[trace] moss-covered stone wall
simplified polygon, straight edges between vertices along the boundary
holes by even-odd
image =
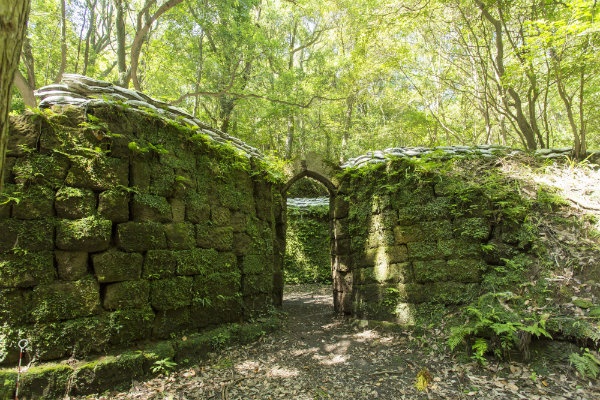
[[[334,219],[335,242],[334,247],[334,285],[337,310],[362,318],[390,320],[406,324],[416,324],[421,316],[428,316],[434,311],[475,301],[482,292],[482,283],[490,273],[505,267],[507,259],[528,258],[534,233],[528,231],[529,224],[521,223],[526,219],[527,210],[518,194],[509,181],[500,182],[500,174],[495,174],[488,158],[478,158],[459,160],[444,156],[438,159],[434,156],[429,159],[397,158],[381,163],[345,169],[340,176],[339,190],[335,200]],[[480,169],[485,182],[474,178],[473,171]]]
[[[329,197],[322,198],[288,199],[287,204],[287,215],[286,248],[284,268],[285,284],[314,283],[330,284],[332,280],[331,265],[331,240],[330,227],[331,223]]]
[[[167,338],[199,330],[208,326],[240,320],[266,309],[282,287],[281,246],[274,231],[282,209],[276,182],[263,162],[226,143],[217,143],[196,127],[192,128],[116,103],[105,103],[86,108],[55,107],[11,119],[6,188],[0,207],[0,362],[13,364],[17,356],[17,342],[25,337],[29,342],[29,352],[41,361],[104,351],[111,347],[131,344],[141,340]]]

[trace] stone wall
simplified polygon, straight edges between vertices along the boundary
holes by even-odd
[[[84,107],[58,106],[11,119],[6,190],[0,212],[0,362],[14,365],[18,340],[29,339],[28,351],[41,361],[72,356],[77,357],[148,339],[161,339],[200,330],[208,326],[240,320],[266,309],[272,302],[273,294],[281,291],[281,245],[275,236],[275,226],[281,212],[279,195],[263,162],[238,146],[216,141],[197,127],[185,126],[145,110],[135,109],[123,103],[97,101]]]
[[[284,268],[285,284],[313,283],[330,284],[332,279],[331,268],[330,202],[329,197],[316,197],[314,198],[287,198],[287,207],[286,250]]]
[[[480,296],[480,285],[487,272],[505,264],[503,259],[527,257],[531,239],[519,226],[508,219],[500,219],[490,199],[467,182],[469,178],[453,172],[452,162],[443,157],[438,160],[420,162],[406,157],[347,167],[340,176],[340,185],[334,204],[334,288],[336,310],[362,318],[393,321],[405,324],[416,324],[420,314],[428,314],[432,309],[467,304]],[[485,164],[485,157],[479,163]]]

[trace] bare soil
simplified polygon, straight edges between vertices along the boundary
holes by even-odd
[[[249,345],[231,347],[211,356],[208,361],[142,382],[134,382],[129,391],[91,396],[86,398],[104,399],[342,399],[600,399],[600,384],[580,378],[568,363],[568,354],[579,349],[568,343],[553,342],[532,347],[532,362],[528,364],[517,362],[491,362],[486,366],[478,365],[463,354],[449,352],[442,329],[432,328],[418,334],[413,331],[370,327],[365,322],[348,320],[333,313],[332,295],[330,287],[314,285],[286,286],[283,309],[287,314],[283,329]],[[426,381],[424,390],[417,390],[417,375]]]

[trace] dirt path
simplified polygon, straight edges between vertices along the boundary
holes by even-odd
[[[304,286],[287,288],[283,308],[289,314],[282,330],[250,345],[229,348],[201,365],[175,372],[166,377],[160,376],[148,381],[135,383],[130,391],[90,397],[100,399],[298,399],[488,399],[600,399],[600,386],[577,378],[569,365],[562,362],[542,362],[535,368],[516,363],[491,364],[485,368],[472,363],[466,364],[457,362],[455,355],[448,353],[439,331],[432,329],[430,333],[418,337],[409,332],[387,332],[363,327],[334,315],[330,291],[327,287]],[[415,386],[417,376],[424,367],[430,380],[427,391],[418,391]]]

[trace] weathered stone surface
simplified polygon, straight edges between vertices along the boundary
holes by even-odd
[[[166,198],[150,194],[145,193],[143,194],[134,194],[132,202],[132,216],[134,221],[146,221],[169,222],[173,220],[171,206]]]
[[[81,279],[88,274],[88,252],[68,251],[62,251],[58,250],[54,252],[59,279],[66,281],[73,281]]]
[[[47,185],[53,188],[62,186],[68,167],[68,162],[65,157],[50,155],[34,154],[27,157],[20,157],[16,159],[12,171],[14,175],[14,179],[17,184],[29,186],[34,185]]]
[[[191,191],[186,194],[185,200],[186,204],[186,220],[195,223],[204,223],[210,220],[210,205],[207,196],[198,194],[197,192]]]
[[[177,309],[163,309],[156,313],[156,317],[153,322],[152,335],[153,338],[163,339],[168,338],[174,333],[191,329],[198,323],[194,315],[193,319],[189,307],[182,307]]]
[[[175,179],[176,177],[173,168],[157,163],[151,163],[151,180],[149,188],[150,193],[158,196],[167,197],[171,196],[175,188]]]
[[[55,194],[53,189],[45,186],[33,186],[22,192],[19,197],[20,201],[12,205],[12,217],[19,219],[36,219],[52,217],[54,214],[54,200]]]
[[[398,244],[406,244],[412,242],[424,241],[428,239],[426,235],[424,230],[418,225],[409,225],[405,226],[397,225],[393,229],[395,241]]]
[[[45,252],[9,253],[0,253],[0,288],[24,288],[31,287],[52,282],[55,278],[56,272],[54,266],[54,258],[52,252]]]
[[[408,250],[408,254],[411,259],[418,260],[434,260],[443,258],[443,253],[439,250],[436,242],[413,242],[407,244]]]
[[[129,220],[129,194],[125,191],[114,189],[110,189],[99,194],[98,211],[102,217],[116,223],[125,222]]]
[[[76,220],[59,220],[57,226],[57,231],[56,246],[62,250],[96,252],[106,250],[110,245],[112,230],[112,223],[113,222],[93,216],[88,217]]]
[[[414,261],[413,266],[414,274],[416,282],[421,283],[453,280],[455,271],[454,268],[450,268],[445,260],[428,260],[426,261]]]
[[[80,157],[75,159],[70,168],[64,183],[70,186],[82,188],[87,188],[95,190],[108,190],[120,186],[128,187],[129,181],[129,165],[127,161],[122,159],[116,158],[102,157],[84,158]]]
[[[426,221],[419,224],[424,234],[421,240],[425,241],[432,240],[448,240],[453,239],[453,228],[451,222],[447,219],[442,220],[432,221]]]
[[[190,250],[185,250],[176,252],[177,262],[177,271],[179,275],[206,275],[213,271],[218,257],[218,252],[213,249],[194,249]]]
[[[148,339],[151,335],[153,322],[155,318],[155,314],[150,306],[147,303],[143,308],[137,309],[121,309],[110,313],[108,317],[109,326],[114,327],[110,333],[110,343],[118,345],[129,344],[138,341]]]
[[[128,222],[117,225],[117,242],[120,249],[130,252],[140,252],[157,249],[167,249],[167,242],[163,226],[155,222]]]
[[[148,281],[142,280],[132,280],[121,282],[113,283],[106,286],[103,298],[103,307],[107,310],[111,310],[137,308],[142,308],[148,304],[150,285]]]
[[[491,225],[488,219],[482,218],[462,218],[454,221],[454,230],[457,236],[463,238],[467,240],[478,240],[482,241],[488,239],[490,235],[491,231]]]
[[[191,305],[193,278],[180,276],[172,278],[157,280],[150,282],[150,298],[152,307],[156,310],[162,311],[167,310],[172,310]]]
[[[6,219],[0,221],[0,252],[20,249],[26,251],[50,251],[54,249],[54,225],[53,221],[48,219],[38,220],[26,220]]]
[[[225,227],[216,227],[211,224],[196,224],[196,244],[202,248],[213,248],[222,251],[231,251],[234,243],[234,233],[233,228],[229,226]]]
[[[173,222],[184,222],[186,217],[186,206],[184,198],[173,198],[168,201],[171,207],[172,213],[173,219],[172,217]]]
[[[243,288],[242,292],[244,297],[251,296],[258,294],[265,294],[271,296],[273,288],[273,279],[272,274],[265,273],[267,274],[251,275],[247,275],[243,277]]]
[[[144,192],[148,191],[150,187],[151,175],[151,169],[149,163],[145,160],[132,160],[130,168],[130,184],[138,190]]]
[[[39,285],[34,288],[32,295],[32,315],[36,321],[45,322],[57,321],[67,319],[72,319],[89,316],[95,314],[98,310],[100,305],[99,286],[97,282],[91,278],[88,278],[77,281],[67,282],[55,282],[48,284]]]
[[[88,189],[75,188],[64,186],[57,191],[55,199],[55,208],[57,217],[71,219],[80,219],[93,214],[96,208],[96,198],[94,193],[92,190]]]
[[[0,321],[4,321],[10,325],[17,326],[29,322],[31,316],[30,312],[29,293],[19,289],[0,289],[0,309]]]
[[[142,277],[145,279],[159,279],[173,277],[177,272],[177,260],[178,258],[177,253],[169,250],[149,250],[146,254],[143,265],[143,270]]]
[[[231,212],[228,208],[215,206],[211,206],[211,221],[217,226],[230,226],[231,222]]]
[[[99,282],[103,283],[124,281],[129,280],[136,280],[140,278],[142,269],[143,257],[141,254],[137,253],[122,252],[114,250],[110,250],[99,254],[92,255],[92,262],[95,274]]]
[[[480,259],[452,259],[447,261],[448,268],[452,276],[452,281],[467,283],[475,283],[481,281],[482,274],[487,268],[486,263]]]
[[[167,240],[168,248],[176,250],[191,249],[195,247],[196,241],[196,231],[193,224],[181,222],[179,223],[173,223],[165,225],[164,228]]]
[[[481,257],[483,252],[481,246],[481,242],[475,240],[456,239],[452,240],[440,240],[438,243],[438,248],[443,255],[448,258],[450,257],[455,258],[474,258]]]

